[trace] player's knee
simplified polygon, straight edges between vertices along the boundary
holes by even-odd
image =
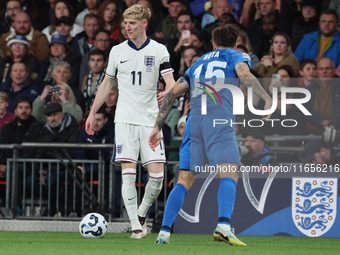
[[[131,168],[127,168],[122,171],[122,181],[123,185],[135,185],[136,179],[136,169]]]
[[[162,173],[149,173],[149,185],[151,185],[155,188],[161,190],[162,188],[162,186],[164,178],[164,172],[160,172]]]

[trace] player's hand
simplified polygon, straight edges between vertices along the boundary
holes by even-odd
[[[164,98],[168,91],[162,91],[164,92],[159,92],[157,96],[157,101],[159,105],[161,105],[164,99]]]
[[[272,104],[272,99],[270,99],[272,98],[268,99],[265,101],[265,105],[264,110],[269,110],[271,108]],[[270,119],[270,118],[272,114],[270,114],[268,115],[263,117],[262,120],[269,119]]]
[[[95,117],[91,114],[90,114],[87,119],[85,125],[85,130],[88,135],[94,135],[94,132],[92,128],[93,128],[94,118]]]
[[[149,137],[149,138],[148,142],[150,147],[154,152],[155,150],[155,149],[160,143],[162,138],[161,131],[157,130],[159,129],[154,128],[153,129]]]

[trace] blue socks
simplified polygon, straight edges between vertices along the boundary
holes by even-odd
[[[219,207],[218,222],[218,224],[225,224],[230,225],[230,221],[233,211],[236,195],[236,188],[237,184],[235,180],[231,178],[227,177],[225,177],[220,180],[220,184],[217,198]]]
[[[161,231],[165,231],[170,233],[171,229],[171,227],[177,216],[183,204],[184,199],[188,191],[185,187],[185,186],[179,183],[177,183],[174,188],[170,193],[167,201],[166,204],[163,220],[161,228]]]

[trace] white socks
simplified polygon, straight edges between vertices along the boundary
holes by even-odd
[[[132,168],[127,168],[123,170],[122,171],[122,195],[125,206],[126,209],[131,223],[132,230],[141,230],[142,228],[137,215],[137,193],[135,185],[136,179],[136,169]]]
[[[164,173],[162,172],[160,173],[149,173],[149,179],[147,184],[145,190],[144,196],[141,204],[138,209],[138,215],[142,217],[146,217],[146,215],[149,209],[158,196],[162,189],[162,186],[164,177]]]

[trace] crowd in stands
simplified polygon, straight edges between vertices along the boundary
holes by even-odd
[[[29,141],[59,142],[100,143],[113,143],[114,113],[119,91],[112,90],[96,119],[95,138],[89,138],[82,128],[93,103],[99,86],[105,75],[109,52],[113,46],[121,43],[128,39],[122,15],[125,9],[137,3],[149,7],[153,13],[147,32],[148,36],[167,47],[175,78],[180,78],[198,58],[212,49],[211,33],[214,28],[230,23],[236,23],[241,30],[234,49],[249,54],[251,61],[251,71],[260,81],[266,91],[272,96],[274,87],[278,92],[278,103],[272,118],[281,120],[285,118],[299,120],[294,128],[272,127],[270,122],[255,130],[236,126],[236,133],[244,136],[246,145],[253,147],[253,156],[246,164],[256,164],[264,158],[271,163],[297,160],[283,155],[272,158],[270,148],[265,145],[265,135],[320,135],[325,127],[340,129],[340,86],[337,79],[340,74],[340,2],[336,0],[164,0],[78,0],[7,0],[0,13],[0,57],[0,143],[5,144]],[[164,132],[166,143],[175,145],[174,137],[183,135],[183,124],[190,109],[190,93],[185,93],[175,101],[172,111],[167,118]],[[294,105],[287,105],[286,116],[281,115],[281,91],[283,87],[305,88],[311,92],[311,100],[303,105],[313,114],[307,117]],[[249,110],[247,98],[252,96],[255,109],[263,109],[264,105],[261,99],[253,95],[247,95],[247,89],[241,84],[245,97],[245,115],[237,116],[237,120],[261,119]],[[0,178],[5,176],[7,152],[0,150]],[[79,151],[73,156],[81,159],[94,157],[87,151]],[[47,156],[46,152],[40,152],[22,157]],[[72,137],[63,137],[70,127],[74,128]],[[159,80],[159,90],[164,90],[164,81]],[[288,94],[286,98],[297,98],[297,94]],[[300,142],[284,145],[301,146]],[[275,80],[272,75],[280,75]],[[177,156],[171,155],[172,160]]]

